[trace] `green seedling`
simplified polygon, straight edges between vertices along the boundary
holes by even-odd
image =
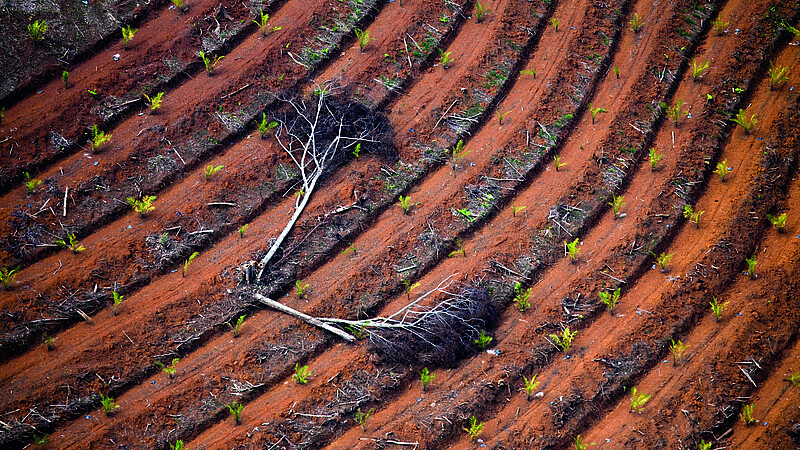
[[[354,243],[351,243],[342,253],[342,255],[346,255],[351,252],[355,255],[357,255],[357,251],[355,246]]]
[[[722,183],[723,182],[725,181],[725,177],[732,169],[728,167],[728,164],[726,159],[721,162],[718,162],[715,169],[714,173],[718,174],[721,178]]]
[[[354,420],[361,426],[363,431],[366,431],[366,423],[372,415],[373,409],[371,408],[365,413],[361,411],[360,406],[355,414]]]
[[[435,377],[435,374],[431,373],[427,367],[424,367],[420,373],[421,382],[422,384],[422,388],[423,392],[424,392],[428,385],[432,382]]]
[[[559,155],[554,155],[554,163],[555,171],[558,172],[560,168],[561,168],[567,165],[567,163],[562,163],[562,157]]]
[[[499,110],[495,112],[498,119],[500,125],[502,126],[504,118],[512,111],[508,110],[510,111],[501,111]]]
[[[620,77],[620,71],[618,67],[619,66],[614,65],[613,67],[612,65],[612,70],[615,74],[617,79],[621,78]]]
[[[258,130],[261,135],[262,139],[266,137],[267,135],[272,133],[275,128],[279,125],[277,121],[268,121],[265,113],[262,113],[262,118],[258,125]]]
[[[2,283],[3,288],[8,288],[13,284],[16,277],[19,271],[19,267],[12,269],[6,267],[2,267],[0,270],[0,283]]]
[[[202,50],[198,53],[201,58],[204,64],[207,75],[211,76],[214,73],[215,67],[224,56],[219,56],[213,55],[209,58]]]
[[[466,257],[466,255],[465,248],[461,239],[460,238],[456,238],[454,243],[458,246],[458,250],[453,251],[448,254],[449,258],[457,256],[460,254],[465,257]]]
[[[107,397],[100,392],[101,404],[106,415],[110,415],[114,413],[114,411],[120,407],[119,405],[115,403],[113,398],[109,396]]]
[[[170,450],[183,450],[185,449],[185,445],[183,441],[181,440],[176,440],[175,444],[170,444]],[[181,2],[182,5],[182,0],[173,0],[173,4],[177,1]]]
[[[569,243],[565,241],[564,244],[568,255],[572,263],[576,262],[580,252],[579,246],[579,238],[576,238],[575,240]]]
[[[258,27],[263,37],[269,34],[270,30],[268,26],[268,22],[270,17],[268,13],[265,13],[262,9],[259,12],[259,18],[253,21]]]
[[[453,61],[453,57],[451,56],[451,52],[444,52],[444,51],[440,49],[439,52],[439,62],[442,66],[446,70]]]
[[[236,425],[241,425],[241,413],[243,409],[243,405],[237,401],[233,401],[232,403],[225,405],[231,415],[234,419]]]
[[[463,140],[459,140],[454,147],[450,150],[450,162],[454,172],[459,162],[470,152],[470,150],[466,150],[464,144]]]
[[[307,384],[309,378],[311,374],[308,368],[308,365],[301,366],[297,362],[294,369],[294,373],[291,378],[296,381],[297,384]]]
[[[404,215],[409,213],[411,208],[414,207],[421,205],[421,202],[413,203],[410,202],[410,196],[407,196],[403,197],[402,194],[399,198],[400,205],[404,211]]]
[[[231,324],[229,321],[227,324],[231,329],[234,337],[239,337],[245,321],[246,315],[241,315],[243,316],[239,316],[235,324]]]
[[[129,196],[126,200],[126,203],[137,213],[142,217],[146,216],[146,214],[155,210],[155,208],[152,204],[158,197],[154,195],[149,196],[145,195],[140,201]]]
[[[514,288],[516,294],[513,300],[517,308],[522,312],[526,311],[530,306],[529,300],[532,293],[532,287],[525,290],[522,289],[521,284],[517,282]]]
[[[151,113],[153,113],[160,108],[163,100],[164,92],[160,92],[152,97],[151,97],[146,94],[144,94],[146,101],[150,108]]]
[[[4,117],[5,107],[0,107],[0,125],[2,125],[3,119]]]
[[[471,440],[475,440],[483,431],[485,424],[484,422],[479,422],[475,416],[472,416],[469,420],[469,428],[463,428],[468,434]]]
[[[479,335],[474,341],[480,350],[485,350],[489,344],[493,339],[492,337],[487,335],[485,330],[481,330]]]
[[[748,405],[744,405],[742,410],[739,416],[740,420],[744,423],[745,426],[749,426],[756,423],[757,421],[753,416],[754,405],[750,404]]]
[[[694,82],[698,82],[710,65],[709,61],[703,62],[705,63],[698,64],[696,58],[692,60],[692,74]]]
[[[633,18],[628,22],[629,28],[629,29],[635,33],[638,33],[644,25],[644,21],[639,17],[637,13],[634,13]]]
[[[238,228],[238,231],[240,235],[240,238],[244,238],[245,233],[249,226],[249,224],[244,224]]]
[[[45,332],[42,336],[43,340],[45,346],[48,351],[52,351],[55,348],[54,343],[54,338],[46,333]]]
[[[482,23],[485,19],[487,14],[488,14],[492,11],[487,8],[487,4],[482,4],[478,1],[475,6],[475,15],[477,23]]]
[[[172,359],[171,364],[167,366],[159,361],[154,362],[163,372],[167,374],[169,378],[173,378],[177,370],[176,365],[181,359],[176,357]]]
[[[624,200],[624,196],[617,196],[612,193],[612,200],[606,204],[611,205],[614,216],[615,219],[620,217],[620,210],[626,203]]]
[[[536,70],[534,69],[527,69],[525,70],[520,70],[520,74],[523,75],[532,75],[535,80],[536,76]]]
[[[705,440],[701,439],[698,449],[699,450],[712,450],[712,442],[706,442]]]
[[[715,322],[720,322],[723,312],[729,302],[720,302],[716,297],[712,297],[712,301],[710,303],[711,310],[714,318]]]
[[[86,248],[78,243],[76,236],[72,233],[67,233],[66,239],[59,239],[54,242],[60,247],[68,249],[75,254],[82,253]]]
[[[68,82],[69,78],[69,72],[65,70],[63,71],[62,72],[62,81],[64,85],[64,86],[66,90],[69,86]]]
[[[607,306],[609,312],[613,315],[613,311],[618,303],[621,293],[621,288],[617,288],[612,292],[602,291],[598,293],[598,296],[603,303]]]
[[[126,26],[121,28],[123,43],[123,48],[126,49],[130,40],[132,39],[138,30],[137,28],[133,28],[130,26]]]
[[[410,295],[413,290],[421,285],[421,284],[422,283],[418,282],[412,284],[409,280],[409,279],[403,279],[404,289],[407,295],[409,302],[410,300]]]
[[[643,394],[638,393],[636,387],[631,388],[631,411],[640,412],[642,411],[644,405],[650,400],[651,396],[650,394]]]
[[[112,292],[113,300],[113,313],[115,316],[118,315],[118,310],[119,306],[124,298],[124,296],[119,294],[116,290]]]
[[[517,213],[518,213],[526,209],[526,206],[511,206],[512,212],[512,217],[515,217]]]
[[[659,161],[663,158],[663,154],[658,154],[656,153],[654,148],[649,149],[649,159],[651,170],[651,172],[657,170]]]
[[[199,254],[200,253],[195,251],[190,255],[188,259],[184,261],[183,266],[182,273],[182,277],[185,277],[186,274],[190,265],[193,261]]]
[[[714,29],[718,36],[722,36],[726,33],[730,23],[728,22],[723,21],[722,19],[718,17],[717,19],[712,22],[713,29]]]
[[[357,27],[354,31],[360,48],[360,52],[362,52],[368,43],[372,40],[369,30],[363,30]]]
[[[770,80],[770,91],[774,90],[777,85],[788,81],[788,68],[784,66],[775,66],[774,62],[770,62],[770,68],[768,73]]]
[[[224,168],[224,165],[212,166],[214,165],[209,165],[205,167],[203,172],[207,181],[209,181],[211,177],[220,171]]]
[[[800,387],[800,372],[791,372],[785,379],[785,381],[789,381],[794,387]]]
[[[756,276],[754,270],[756,266],[757,262],[757,255],[753,254],[751,257],[746,259],[747,267],[748,265],[747,273],[750,278],[755,278]]]
[[[42,447],[43,446],[48,443],[50,438],[51,434],[46,434],[42,435],[34,434],[34,443],[36,448]]]
[[[680,120],[689,115],[688,110],[683,110],[684,99],[678,98],[673,106],[669,107],[664,103],[661,104],[662,107],[666,109],[666,113],[669,119],[672,120],[676,128],[678,128]]]
[[[656,254],[651,252],[656,259],[656,263],[660,268],[661,272],[667,272],[668,270],[667,266],[673,258],[675,254],[674,253],[668,254],[664,253]]]
[[[776,216],[771,214],[767,214],[767,218],[772,225],[774,225],[779,233],[783,233],[784,229],[787,219],[787,213],[783,213]]]
[[[534,391],[540,383],[539,381],[536,381],[538,374],[532,376],[530,380],[523,376],[524,383],[525,385],[523,389],[527,395],[527,399],[529,402]]]
[[[350,334],[358,340],[362,340],[365,336],[365,325],[361,325],[355,326],[351,325],[347,325],[345,328]]]
[[[571,348],[572,342],[579,331],[571,332],[569,327],[567,327],[562,330],[561,334],[550,334],[549,336],[553,344],[564,352],[566,353]]]
[[[592,124],[595,124],[595,121],[597,117],[600,113],[604,113],[607,112],[607,109],[600,107],[594,107],[590,102],[589,107],[589,109],[591,113],[592,119]]]
[[[556,32],[558,31],[558,27],[560,23],[560,20],[555,18],[552,18],[552,16],[549,20],[549,24],[554,27],[554,28]]]
[[[752,130],[754,129],[758,122],[758,121],[754,113],[748,119],[743,109],[739,109],[739,110],[736,116],[733,120],[734,122],[742,127],[746,135],[749,135]]]
[[[296,280],[295,287],[298,298],[305,298],[307,294],[307,289],[309,288],[309,284],[305,284],[300,280]]]
[[[31,39],[32,39],[36,45],[44,39],[44,35],[49,27],[45,20],[37,20],[27,26],[28,33]]]
[[[684,205],[683,217],[688,219],[691,223],[695,224],[696,228],[699,228],[699,221],[701,217],[705,211],[695,211],[691,205]]]
[[[34,193],[36,189],[43,181],[36,179],[31,179],[29,172],[23,172],[24,183],[29,194]]]
[[[680,360],[681,360],[684,353],[689,346],[688,344],[684,344],[680,339],[677,342],[671,339],[671,345],[669,350],[672,355],[673,361],[673,365],[675,368]]]
[[[583,439],[581,435],[579,435],[575,437],[574,446],[575,450],[587,450],[588,446],[596,445],[596,443],[583,443]]]
[[[101,146],[112,139],[112,134],[107,134],[99,129],[96,124],[91,127],[90,131],[91,137],[91,146],[92,152],[97,153]]]

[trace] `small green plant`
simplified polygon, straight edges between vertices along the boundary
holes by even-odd
[[[36,21],[28,25],[27,28],[30,37],[36,45],[44,39],[44,35],[49,27],[45,20],[36,20]]]
[[[561,334],[549,334],[552,343],[566,353],[571,347],[573,341],[578,332],[576,331],[572,332],[568,326],[562,330]]]
[[[773,91],[777,85],[788,81],[788,68],[784,66],[775,66],[774,62],[770,62],[770,68],[768,73],[770,80],[770,90]]]
[[[696,58],[692,60],[692,75],[694,82],[698,82],[710,65],[710,60],[700,64],[698,64]]]
[[[137,28],[133,28],[130,26],[126,26],[121,28],[123,43],[123,48],[126,49],[130,40],[132,39],[138,30]]]
[[[580,252],[579,246],[579,238],[577,238],[571,242],[564,242],[567,253],[572,263],[576,262]]]
[[[629,29],[635,33],[638,33],[644,25],[644,21],[639,17],[637,13],[634,13],[633,18],[628,22],[629,28]]]
[[[228,410],[234,419],[236,425],[241,425],[241,413],[243,409],[243,405],[237,401],[233,401],[232,403],[225,405]]]
[[[119,306],[124,298],[124,296],[115,291],[112,292],[113,302],[113,313],[115,316],[118,315],[118,310]]]
[[[650,399],[652,395],[648,394],[638,393],[636,387],[631,388],[631,411],[640,412],[642,411],[643,407]]]
[[[474,341],[480,350],[485,350],[489,344],[493,339],[492,337],[487,335],[485,330],[481,330],[479,335]]]
[[[296,280],[295,287],[298,298],[305,298],[307,294],[307,289],[309,288],[309,284],[305,284],[300,280]]]
[[[459,140],[456,144],[450,151],[450,159],[451,167],[455,170],[458,164],[470,151],[465,149],[463,140]]]
[[[357,251],[355,246],[354,243],[351,243],[342,253],[342,255],[345,255],[351,252],[355,255],[357,255]]]
[[[756,266],[757,262],[757,255],[753,254],[751,257],[746,259],[747,267],[748,265],[747,273],[750,278],[755,278],[756,276],[754,270]]]
[[[245,321],[246,317],[246,315],[241,315],[243,316],[239,316],[235,324],[228,323],[228,325],[231,329],[234,337],[239,337]]]
[[[800,372],[791,372],[785,379],[785,381],[789,381],[794,387],[800,387]]]
[[[724,35],[727,31],[728,27],[731,23],[723,21],[722,19],[718,17],[717,19],[712,22],[713,29],[714,29],[718,36],[720,36]]]
[[[532,376],[530,380],[523,376],[524,384],[525,384],[523,389],[527,395],[527,399],[529,402],[534,391],[540,383],[539,381],[536,381],[538,374]]]
[[[686,218],[698,228],[699,228],[699,221],[701,217],[705,211],[695,211],[691,205],[684,205],[683,215],[685,219]]]
[[[240,238],[244,238],[245,233],[249,226],[249,224],[244,224],[238,228],[238,231],[240,235]]]
[[[66,239],[59,239],[54,242],[60,247],[68,249],[75,254],[82,253],[86,248],[78,243],[76,236],[72,233],[67,233]]]
[[[424,392],[428,385],[432,382],[435,377],[435,374],[431,373],[427,367],[424,367],[420,373],[421,382],[422,384],[422,388],[423,392]]]
[[[554,155],[554,163],[555,171],[558,172],[560,168],[561,168],[567,165],[567,163],[562,163],[562,157],[559,155]]]
[[[558,27],[560,23],[560,20],[552,17],[549,20],[549,24],[554,27],[554,28],[556,32],[558,31]]]
[[[263,36],[267,36],[270,31],[268,26],[268,22],[270,17],[268,13],[266,13],[262,10],[259,10],[259,17],[253,21],[258,27],[262,35]]]
[[[48,443],[50,438],[51,434],[46,434],[42,435],[34,434],[34,443],[36,448],[43,446]]]
[[[29,172],[23,172],[24,183],[29,194],[34,193],[36,189],[43,181],[36,179],[31,179]]]
[[[485,425],[485,422],[479,422],[475,416],[472,416],[469,420],[469,428],[463,428],[468,434],[471,440],[475,440],[482,432]]]
[[[410,300],[410,295],[413,290],[421,285],[421,284],[422,283],[418,282],[412,284],[409,280],[409,279],[403,279],[404,289],[407,295],[409,302]]]
[[[734,122],[742,127],[746,135],[749,135],[752,130],[754,129],[758,122],[758,121],[753,113],[748,119],[743,109],[739,109],[739,110],[736,116],[733,120]]]
[[[152,97],[151,97],[146,94],[144,94],[146,101],[150,108],[151,113],[153,113],[160,108],[163,100],[164,92],[160,92]]]
[[[588,444],[583,443],[583,439],[581,435],[579,435],[575,437],[574,446],[575,450],[587,450],[588,446],[596,445],[596,443],[586,443]]]
[[[354,31],[360,48],[360,52],[362,52],[368,43],[372,40],[369,30],[363,30],[357,27]]]
[[[612,208],[614,215],[614,219],[619,218],[620,209],[627,203],[624,200],[624,196],[617,196],[612,193],[612,200],[608,203]]]
[[[112,136],[111,134],[107,134],[99,129],[96,124],[91,127],[90,131],[91,137],[91,146],[92,152],[96,153],[102,145],[111,140]]]
[[[609,312],[613,315],[613,311],[618,303],[621,293],[621,288],[617,288],[612,292],[602,291],[598,292],[598,296],[603,303],[607,306]]]
[[[265,113],[262,113],[262,118],[258,125],[258,130],[260,133],[262,138],[265,138],[267,135],[272,133],[274,129],[278,126],[278,122],[274,121],[268,121]]]
[[[652,253],[656,259],[656,263],[659,267],[662,272],[667,272],[668,270],[667,266],[673,258],[675,254],[673,253],[669,254],[663,253],[658,254]]]
[[[185,276],[188,270],[188,268],[193,261],[199,254],[199,252],[194,251],[189,257],[189,258],[184,261],[183,266],[182,273],[182,277],[186,277]]]
[[[669,350],[672,355],[673,361],[673,365],[675,368],[680,360],[681,360],[684,353],[689,346],[688,344],[684,344],[680,339],[677,342],[671,339],[671,345]]]
[[[2,267],[0,270],[0,282],[3,286],[3,288],[8,288],[13,284],[16,277],[19,271],[19,267],[12,269],[6,267]]]
[[[520,74],[523,75],[532,75],[535,80],[536,76],[536,70],[534,69],[527,69],[525,70],[520,70]]]
[[[404,212],[404,214],[408,214],[411,208],[414,207],[418,206],[422,203],[421,202],[413,203],[410,202],[410,196],[407,196],[403,197],[402,194],[399,198],[400,205]]]
[[[223,165],[219,165],[215,167],[214,165],[209,165],[205,167],[203,172],[207,181],[209,181],[211,177],[223,169],[224,167]]]
[[[771,214],[767,214],[767,218],[772,225],[774,225],[779,233],[783,233],[784,229],[787,219],[787,213],[783,213],[776,216]]]
[[[456,246],[457,244],[458,250],[451,251],[448,255],[449,258],[455,257],[460,254],[465,257],[466,257],[466,255],[465,248],[461,239],[456,237],[455,242]]]
[[[516,294],[513,300],[517,308],[522,312],[526,311],[530,306],[529,300],[532,293],[532,288],[530,288],[523,290],[521,285],[518,281],[514,286],[515,294]]]
[[[2,125],[3,119],[4,117],[5,107],[0,107],[0,125]]]
[[[294,369],[294,374],[292,375],[292,379],[295,380],[297,384],[307,384],[309,378],[311,374],[309,370],[307,365],[300,366],[297,362]]]
[[[184,442],[181,440],[176,440],[175,444],[170,444],[170,450],[184,450],[185,446]],[[173,4],[177,1],[181,2],[182,5],[182,0],[173,0]]]
[[[114,411],[120,407],[119,405],[115,403],[113,398],[109,396],[107,397],[100,392],[101,404],[106,415],[110,415],[114,413]]]
[[[688,110],[683,110],[684,99],[680,98],[676,100],[675,105],[668,107],[663,103],[660,105],[665,108],[668,118],[673,121],[676,128],[678,128],[680,120],[689,115]]]
[[[618,66],[614,65],[613,67],[612,65],[612,70],[615,74],[617,79],[621,78],[620,77],[620,70]]]
[[[485,19],[487,14],[488,14],[492,11],[487,9],[487,4],[482,4],[478,1],[475,6],[475,15],[477,23],[482,23]]]
[[[171,364],[168,366],[159,361],[156,361],[155,364],[165,373],[170,377],[168,378],[173,378],[177,370],[176,365],[181,359],[176,357],[172,359]]]
[[[512,217],[515,217],[517,213],[518,213],[526,209],[526,206],[511,206],[512,212]]]
[[[594,107],[590,102],[589,107],[589,109],[591,113],[592,119],[592,124],[595,124],[596,117],[601,113],[603,113],[607,112],[607,109],[600,107]]]
[[[742,410],[739,416],[740,420],[747,426],[749,426],[756,423],[757,421],[753,416],[753,411],[754,407],[753,403],[748,405],[744,405]]]
[[[146,216],[146,214],[155,210],[155,208],[152,204],[158,197],[154,195],[150,196],[145,195],[139,200],[129,197],[126,199],[126,203],[137,213],[142,217]]]
[[[722,182],[726,181],[725,180],[725,177],[732,169],[728,167],[727,159],[717,163],[714,173],[720,176]]]
[[[504,118],[512,111],[501,111],[499,110],[495,112],[499,122],[499,125],[502,125]]]
[[[224,56],[219,56],[213,55],[209,58],[202,50],[198,53],[201,58],[204,64],[207,75],[211,76],[214,72],[216,66],[220,60],[224,58]]]
[[[356,159],[357,158],[358,158],[360,154],[361,147],[361,143],[357,143],[352,153]]]
[[[649,150],[649,159],[651,170],[651,172],[657,170],[659,161],[663,158],[663,154],[657,154],[654,147]]]
[[[722,314],[725,308],[729,302],[720,302],[716,297],[712,297],[712,301],[710,303],[711,310],[714,318],[715,322],[719,322],[721,320]]]
[[[440,49],[439,52],[439,62],[442,66],[443,68],[447,69],[449,66],[453,61],[453,57],[451,56],[451,52],[444,52],[444,51]]]
[[[55,348],[54,343],[54,338],[46,333],[45,332],[42,336],[43,340],[45,346],[48,351],[52,351]]]
[[[360,406],[356,411],[354,419],[361,427],[363,431],[366,431],[366,423],[372,415],[373,409],[371,408],[365,413],[361,411]]]
[[[68,82],[69,78],[69,72],[65,70],[63,71],[62,72],[62,81],[64,85],[64,86],[66,90],[69,86]]]
[[[705,440],[701,439],[698,449],[701,450],[712,450],[712,442],[706,442]]]

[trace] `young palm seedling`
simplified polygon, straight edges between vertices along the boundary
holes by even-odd
[[[214,72],[216,66],[220,60],[224,58],[224,56],[219,56],[213,55],[209,58],[202,50],[198,54],[201,58],[204,64],[207,75],[211,76]]]
[[[651,252],[656,259],[656,263],[659,267],[662,273],[669,272],[667,266],[670,262],[674,256],[674,253],[668,254],[664,253],[656,254]]]
[[[232,403],[225,405],[228,410],[233,418],[236,425],[241,425],[241,413],[243,409],[243,405],[237,401],[233,401]]]
[[[634,13],[633,18],[628,22],[629,28],[629,29],[635,33],[638,33],[644,25],[644,21],[639,17],[637,13]]]
[[[199,252],[194,251],[189,257],[189,258],[184,261],[183,266],[182,273],[182,277],[185,277],[189,267],[193,261],[199,254]]]
[[[295,287],[298,298],[305,298],[307,294],[307,289],[309,288],[309,284],[305,284],[300,280],[296,280]]]
[[[231,324],[229,321],[227,324],[231,329],[234,337],[239,337],[245,321],[246,315],[241,315],[237,320],[235,324]]]
[[[592,124],[595,124],[595,121],[597,117],[600,113],[604,113],[607,112],[607,109],[600,107],[594,107],[590,102],[589,107],[589,109],[591,113],[592,119]]]
[[[789,381],[794,387],[800,387],[800,372],[791,372],[785,379],[785,381]]]
[[[579,435],[575,437],[574,446],[575,450],[587,450],[589,446],[592,446],[597,444],[595,443],[584,443],[581,435]]]
[[[722,182],[725,182],[725,177],[732,169],[728,167],[727,159],[726,159],[722,161],[717,163],[715,172],[714,173],[720,176]]]
[[[474,341],[480,350],[485,350],[489,344],[493,339],[492,337],[487,335],[485,330],[481,330],[480,334]]]
[[[739,109],[739,110],[736,116],[733,120],[734,122],[742,127],[746,135],[749,135],[752,130],[754,129],[758,122],[758,121],[753,113],[748,119],[743,109]]]
[[[526,206],[511,206],[512,212],[512,217],[515,217],[517,213],[518,213],[526,209]]]
[[[123,48],[126,49],[130,40],[132,39],[138,30],[137,28],[133,28],[130,26],[126,26],[121,28],[123,43]]]
[[[363,431],[366,431],[366,423],[372,415],[373,409],[371,408],[365,413],[361,411],[361,408],[359,407],[356,412],[354,418],[356,422],[361,427]]]
[[[422,388],[423,392],[424,392],[428,385],[432,382],[435,377],[435,374],[431,373],[427,367],[424,367],[420,373],[421,382],[422,384]]]
[[[144,94],[146,101],[150,108],[151,113],[155,113],[156,110],[160,108],[163,100],[164,92],[160,92],[152,97],[151,97],[146,94]]]
[[[739,416],[740,420],[747,426],[754,425],[757,421],[753,416],[754,405],[750,404],[748,405],[744,405],[742,410]]]
[[[238,228],[238,231],[240,235],[240,238],[244,238],[244,236],[246,231],[249,226],[249,224],[244,224]]]
[[[783,213],[776,216],[771,214],[767,214],[767,218],[773,226],[774,225],[779,233],[783,233],[786,224],[787,218],[787,213]]]
[[[361,53],[367,45],[372,39],[370,36],[369,30],[363,30],[357,27],[354,31],[360,48]]]
[[[64,86],[66,90],[69,86],[68,82],[69,78],[69,72],[65,70],[66,71],[62,71],[62,81],[64,85]]]
[[[258,125],[258,130],[260,133],[263,140],[267,135],[272,133],[274,129],[278,126],[278,122],[274,121],[268,121],[265,113],[262,113],[262,118]]]
[[[300,366],[297,362],[294,369],[294,374],[292,375],[292,379],[295,380],[297,384],[307,384],[309,378],[311,374],[309,370],[307,365]]]
[[[756,266],[757,262],[757,256],[758,255],[754,254],[749,258],[745,260],[747,264],[748,268],[747,269],[747,273],[750,278],[755,278],[756,276],[754,270]]]
[[[564,242],[567,253],[572,263],[576,263],[580,252],[579,246],[579,238],[577,238],[571,242]]]
[[[672,355],[673,361],[673,367],[676,367],[679,361],[681,360],[684,353],[689,346],[688,344],[684,344],[680,339],[677,342],[671,339],[671,345],[669,350]]]
[[[3,288],[7,288],[11,286],[14,282],[14,280],[17,275],[19,271],[19,267],[12,269],[6,267],[2,267],[0,270],[0,283],[2,283]]]
[[[184,2],[184,0],[171,0],[171,1],[175,7],[179,10],[180,13],[185,12],[186,8]],[[182,446],[183,445],[183,441],[180,441]]]
[[[121,407],[116,403],[115,403],[113,398],[109,396],[107,397],[100,392],[101,404],[106,415],[110,415],[114,413],[117,408]]]
[[[112,291],[113,301],[113,313],[115,316],[118,315],[118,309],[124,297],[125,296],[121,295],[116,291]]]
[[[620,70],[618,66],[614,65],[613,67],[612,65],[612,70],[615,74],[617,79],[621,78],[620,77]]]
[[[601,291],[598,294],[598,296],[603,303],[607,306],[609,312],[613,315],[613,311],[618,303],[621,293],[621,288],[616,288],[613,292]]]
[[[66,239],[59,239],[54,242],[60,247],[68,249],[75,254],[82,253],[86,248],[82,245],[78,243],[76,236],[72,233],[67,233]]]
[[[440,49],[439,52],[439,62],[442,66],[446,70],[453,61],[453,57],[451,56],[451,52],[444,52],[444,51]]]
[[[773,91],[777,85],[788,81],[788,68],[784,66],[775,66],[774,62],[770,62],[770,68],[768,73],[770,80],[770,90]]]
[[[360,154],[361,147],[361,143],[357,143],[352,153],[354,156],[354,157],[358,158]]]
[[[142,217],[145,217],[147,213],[155,210],[155,208],[152,204],[157,198],[157,196],[149,196],[145,195],[139,200],[129,197],[126,199],[126,203],[137,213]]]
[[[558,31],[558,27],[560,23],[560,20],[552,17],[549,20],[550,25],[553,26],[556,32]]]
[[[608,203],[612,208],[614,215],[615,220],[620,217],[620,210],[626,203],[624,200],[624,196],[617,196],[612,193],[612,200]]]
[[[410,297],[411,292],[417,287],[419,287],[422,283],[418,282],[412,284],[409,279],[403,279],[404,289],[407,295],[409,301],[411,300]]]
[[[459,140],[456,144],[450,151],[450,163],[454,172],[457,167],[459,162],[470,152],[470,150],[466,150],[464,144],[463,140]]]
[[[55,348],[54,343],[54,338],[46,333],[45,332],[42,336],[43,340],[45,346],[48,351],[52,351]]]
[[[534,69],[527,69],[525,70],[520,70],[520,74],[523,75],[532,75],[535,80],[536,76],[536,70]]]
[[[463,428],[468,434],[471,440],[475,440],[483,431],[485,424],[484,422],[479,422],[475,416],[472,416],[469,420],[469,428]]]
[[[529,402],[534,391],[540,383],[539,381],[536,381],[538,374],[533,375],[531,379],[527,379],[524,375],[523,378],[525,384],[523,389],[527,395],[527,399]]]
[[[638,393],[636,388],[634,386],[631,390],[631,411],[640,412],[642,411],[643,407],[650,399],[652,395],[648,394]]]
[[[699,222],[700,218],[705,211],[695,211],[691,205],[685,205],[683,213],[684,218],[687,218],[691,223],[695,224],[696,228],[699,228]]]
[[[154,362],[163,372],[167,374],[169,378],[173,378],[177,370],[176,365],[179,362],[180,358],[173,358],[170,365],[168,366],[164,364],[159,361]]]
[[[354,243],[351,243],[342,253],[342,255],[347,255],[347,254],[352,252],[355,255],[357,255],[357,251]]]
[[[699,82],[701,78],[710,65],[710,62],[708,61],[698,64],[696,58],[692,60],[692,74],[694,82]]]
[[[707,442],[704,440],[702,438],[698,447],[698,450],[712,450],[712,442]]]
[[[111,134],[107,134],[99,129],[95,123],[90,130],[91,138],[91,148],[93,153],[97,153],[102,145],[103,145],[111,140],[112,136]]]
[[[654,147],[649,150],[649,159],[651,170],[651,172],[657,170],[659,161],[663,158],[663,154],[657,154]]]
[[[500,111],[499,109],[496,113],[499,123],[500,126],[501,124],[502,126],[504,118],[512,111]]]
[[[410,196],[405,196],[405,197],[401,195],[400,197],[399,195],[399,201],[400,205],[403,210],[404,214],[408,214],[409,213],[411,208],[414,207],[418,206],[422,203],[419,202],[415,203],[411,203],[410,200]]]
[[[36,189],[43,181],[36,179],[31,179],[29,172],[23,172],[24,183],[29,194],[34,193]]]
[[[718,36],[722,36],[726,33],[730,23],[728,22],[723,21],[722,19],[718,17],[717,19],[712,22],[713,29],[714,29]]]
[[[488,15],[491,11],[487,9],[487,4],[482,4],[478,1],[475,6],[475,15],[477,23],[481,23],[485,20],[487,13]]]
[[[680,120],[689,115],[688,110],[683,110],[684,99],[678,98],[673,106],[669,107],[663,103],[660,105],[665,108],[668,118],[673,121],[676,128],[678,128]]]
[[[714,318],[715,322],[720,322],[723,312],[725,308],[729,302],[720,302],[716,297],[712,297],[712,301],[710,303],[711,310]]]
[[[521,284],[517,282],[514,288],[516,294],[513,300],[517,308],[522,312],[526,311],[530,306],[529,300],[532,293],[532,287],[525,290],[522,289]]]
[[[259,12],[259,18],[253,21],[258,27],[262,35],[263,36],[267,36],[269,33],[268,21],[270,16],[261,9]]]
[[[34,434],[33,439],[34,437],[34,443],[36,448],[39,448],[47,444],[49,441],[51,434],[46,434],[42,435]]]
[[[44,35],[49,27],[45,20],[37,20],[27,26],[28,33],[31,39],[32,39],[36,45],[44,39]]]
[[[554,163],[555,171],[558,172],[560,168],[561,168],[567,165],[567,163],[562,163],[562,157],[558,155],[554,155]]]
[[[205,167],[203,172],[205,176],[206,181],[209,181],[211,178],[213,176],[224,168],[224,166],[222,165],[215,166],[211,165],[209,165]]]
[[[551,343],[566,353],[571,347],[572,342],[577,334],[577,331],[571,332],[568,326],[562,330],[561,334],[550,334]]]
[[[185,446],[184,441],[180,440],[176,440],[175,444],[170,444],[170,450],[185,450]],[[176,1],[180,1],[182,4],[182,0],[173,0],[173,4]]]
[[[466,257],[466,255],[465,248],[461,239],[460,238],[456,238],[454,243],[458,246],[458,250],[453,251],[448,254],[449,259],[450,258],[458,256],[460,254],[465,257]]]

